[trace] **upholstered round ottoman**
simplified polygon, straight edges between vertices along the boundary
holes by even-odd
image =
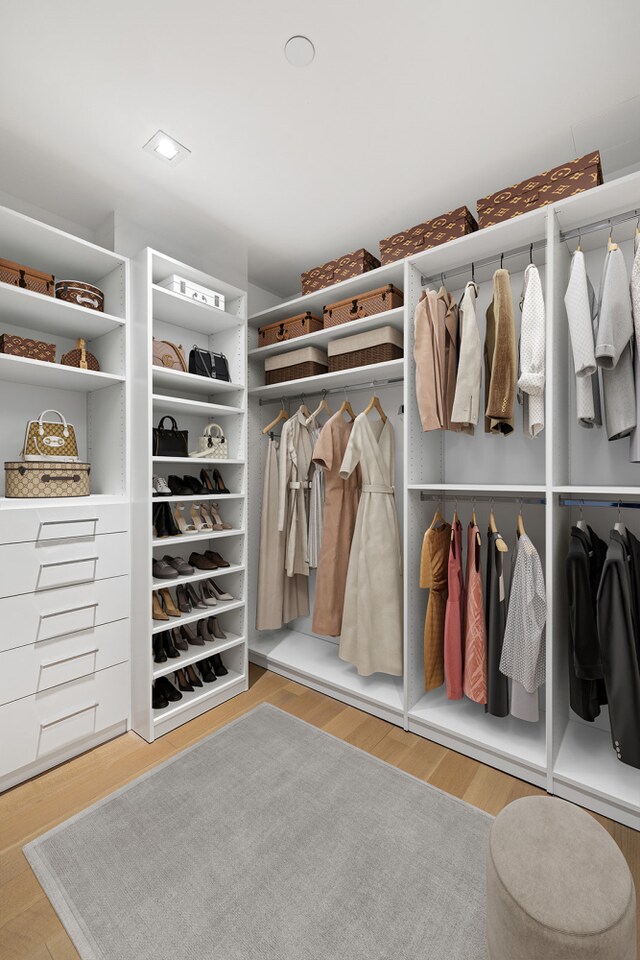
[[[617,845],[595,819],[582,810],[562,800],[549,797],[527,797],[511,803],[495,819],[490,834],[487,858],[487,943],[489,960],[636,960],[636,906],[635,889],[628,865]]]

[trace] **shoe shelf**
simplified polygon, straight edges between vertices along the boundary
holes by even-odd
[[[159,579],[153,578],[153,589],[158,590],[166,588],[170,588],[189,583],[193,583],[212,578],[216,579],[220,577],[236,573],[243,573],[246,569],[245,565],[232,564],[228,567],[222,567],[206,571],[198,571],[193,574],[186,575],[171,579]]]
[[[328,344],[343,337],[365,332],[384,326],[392,326],[399,330],[404,330],[404,307],[395,309],[334,326],[285,341],[254,348],[249,351],[250,359],[256,359],[274,354],[278,354],[305,347],[312,346],[326,349]]]
[[[165,414],[176,415],[180,413],[187,415],[201,415],[209,417],[236,415],[244,414],[244,408],[204,401],[198,401],[185,398],[159,394],[153,394],[152,399],[155,413],[159,415]]]
[[[85,392],[91,392],[125,382],[124,376],[81,369],[64,365],[4,354],[0,354],[0,380],[44,388]]]
[[[179,658],[173,658],[162,663],[154,663],[153,670],[153,678],[170,675],[180,669],[219,653],[223,653],[245,642],[245,637],[226,632],[226,640],[216,640],[215,644],[205,643],[205,646],[190,646],[189,651],[182,651]]]
[[[227,676],[218,679],[213,683],[206,684],[201,688],[197,688],[192,692],[183,692],[181,701],[171,703],[165,708],[153,711],[152,721],[155,728],[194,707],[202,706],[206,711],[215,705],[212,701],[221,699],[222,693],[226,694],[234,688],[238,688],[233,695],[246,689],[246,671],[242,673],[230,669]],[[228,695],[223,699],[229,699]],[[175,727],[175,723],[171,728]]]
[[[170,457],[154,456],[152,459],[153,463],[182,464],[188,464],[192,466],[198,465],[201,469],[207,465],[224,466],[225,464],[230,465],[243,465],[246,461],[243,459],[230,458],[224,459],[181,457]],[[219,494],[219,496],[225,496],[225,494]]]
[[[184,614],[179,617],[171,617],[169,621],[153,621],[151,633],[155,635],[174,627],[178,627],[196,622],[200,620],[242,608],[245,602],[242,598],[228,601],[218,601],[215,606],[208,606],[207,609],[197,609],[188,614]]]
[[[154,548],[164,546],[168,544],[181,544],[199,542],[227,537],[235,537],[244,535],[245,529],[230,529],[232,530],[212,531],[207,531],[195,534],[182,534],[179,536],[156,538],[152,538],[151,543]]]
[[[157,503],[164,501],[169,503],[182,502],[196,502],[217,501],[221,498],[223,503],[227,500],[231,501],[245,498],[243,493],[215,494],[197,495],[186,495],[158,496],[154,497],[153,503]]]

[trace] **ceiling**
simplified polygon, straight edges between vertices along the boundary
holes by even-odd
[[[606,173],[640,160],[640,75],[640,5],[637,0],[567,2],[495,0],[234,0],[110,0],[109,4],[76,0],[27,0],[3,18],[0,39],[0,189],[95,230],[113,210],[125,210],[133,218],[169,210],[185,229],[208,216],[247,236],[250,280],[284,296],[298,291],[301,270],[363,245],[376,252],[379,238],[450,209],[594,148],[602,148]],[[190,148],[193,154],[175,169],[142,151],[142,146],[160,127]],[[291,67],[283,56],[284,41],[298,32],[312,38],[317,58],[306,70]]]

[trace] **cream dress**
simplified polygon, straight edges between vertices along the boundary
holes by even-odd
[[[355,419],[340,471],[342,478],[347,479],[359,464],[361,471],[362,487],[348,567],[339,654],[340,658],[355,665],[360,675],[367,676],[377,672],[401,676],[403,669],[403,629],[401,548],[394,490],[395,466],[394,430],[390,420],[371,422],[363,412]]]

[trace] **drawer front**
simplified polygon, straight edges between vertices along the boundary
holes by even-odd
[[[0,730],[11,731],[11,736],[3,736],[0,752],[0,777],[5,776],[50,754],[89,737],[127,718],[129,714],[130,692],[129,663],[122,663],[91,675],[0,706]]]
[[[125,619],[129,616],[129,577],[122,576],[94,582],[0,599],[0,652],[38,642],[68,636],[78,632],[85,632],[108,622]]]
[[[82,583],[87,583],[128,573],[129,561],[129,542],[127,533],[117,533],[84,540],[16,543],[0,545],[0,597],[47,590]]]
[[[84,504],[80,501],[70,506],[53,505],[49,506],[38,506],[34,500],[34,507],[17,509],[9,507],[0,511],[0,544],[4,543],[35,542],[40,543],[53,540],[71,540],[81,538],[94,538],[100,534],[122,532],[129,530],[129,513],[127,503],[98,505]]]
[[[76,633],[70,636],[59,637],[12,649],[0,655],[0,705],[85,677],[90,677],[98,671],[129,660],[130,646],[130,621],[124,619]]]

